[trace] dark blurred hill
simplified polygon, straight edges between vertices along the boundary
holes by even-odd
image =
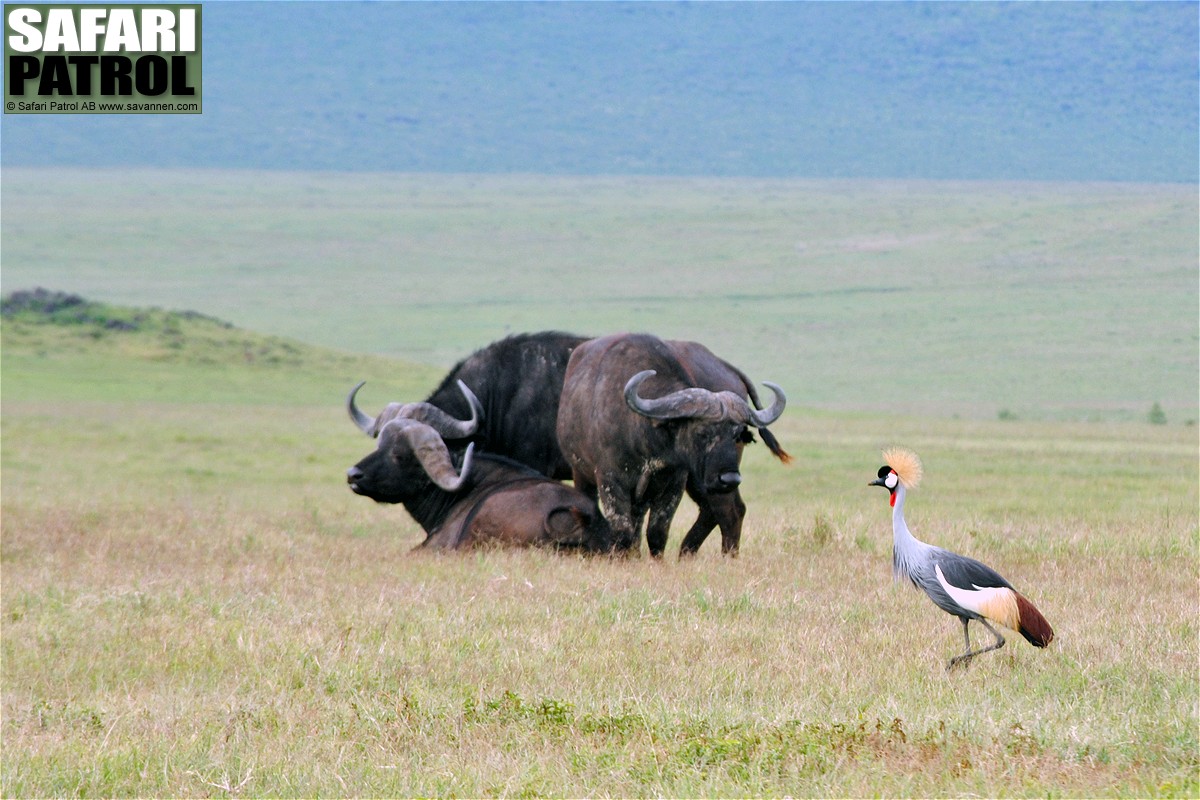
[[[165,166],[372,171],[1148,181],[1195,182],[1198,169],[1197,3],[1160,3],[218,3],[204,5],[203,116],[3,116],[3,165]]]

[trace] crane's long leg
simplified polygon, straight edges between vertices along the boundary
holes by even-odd
[[[962,654],[951,659],[948,664],[947,671],[960,663],[966,664],[975,656],[987,652],[999,649],[1004,646],[1005,640],[983,617],[978,620],[995,638],[994,644],[975,651],[971,651],[968,627],[970,619],[962,617],[963,628],[966,651]]]

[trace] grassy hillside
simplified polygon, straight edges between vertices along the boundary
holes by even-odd
[[[975,419],[1142,420],[1158,402],[1172,425],[1198,419],[1198,202],[1194,187],[1067,184],[988,184],[510,177],[377,174],[5,169],[4,282],[8,290],[43,285],[117,303],[198,309],[244,327],[351,352],[369,352],[442,367],[510,331],[560,328],[589,334],[635,329],[702,341],[761,379],[783,384],[794,405],[832,411],[891,412]]]
[[[3,320],[2,462],[0,769],[3,796],[778,796],[782,795],[1193,796],[1198,795],[1198,486],[1194,427],[940,419],[789,409],[775,429],[797,461],[784,468],[757,446],[747,449],[745,495],[750,506],[740,558],[727,561],[710,542],[693,562],[564,558],[541,552],[487,552],[437,557],[407,552],[422,536],[402,510],[370,503],[345,489],[343,470],[370,449],[340,408],[348,382],[367,377],[364,406],[424,395],[439,373],[378,357],[358,357],[252,333],[197,315],[86,304],[48,314],[29,308]],[[909,520],[918,535],[993,563],[1042,609],[1059,635],[1050,649],[1037,651],[1016,637],[966,670],[947,674],[943,664],[961,645],[958,623],[891,578],[886,494],[866,486],[878,466],[880,445],[906,443],[925,457],[927,480],[910,498]],[[684,507],[668,547],[671,554],[694,510]]]
[[[120,306],[88,300],[70,293],[38,289],[17,291],[4,297],[3,359],[5,404],[44,399],[107,401],[153,400],[175,404],[237,403],[285,406],[330,404],[333,408],[358,380],[368,380],[372,391],[394,392],[398,396],[421,395],[442,375],[439,369],[377,357],[357,355],[308,346],[289,339],[252,332],[196,312]]]

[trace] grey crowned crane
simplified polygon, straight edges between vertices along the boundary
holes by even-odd
[[[884,466],[879,467],[877,479],[867,485],[888,488],[893,512],[893,571],[896,579],[906,578],[928,595],[935,605],[962,621],[966,652],[949,660],[947,670],[960,663],[967,663],[976,655],[1001,648],[1006,640],[989,624],[989,620],[1020,633],[1035,647],[1046,647],[1054,637],[1053,629],[1032,603],[1019,593],[996,571],[978,561],[918,540],[909,530],[903,515],[906,492],[916,487],[923,474],[921,462],[914,452],[898,448],[883,451]],[[972,652],[968,627],[971,620],[977,620],[995,636],[995,643]]]

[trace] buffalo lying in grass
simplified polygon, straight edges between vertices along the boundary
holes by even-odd
[[[573,489],[505,457],[476,452],[473,442],[459,453],[452,454],[445,440],[463,440],[475,434],[481,411],[480,403],[464,383],[457,385],[471,410],[469,419],[458,419],[427,403],[392,404],[373,420],[358,410],[354,400],[361,383],[348,396],[347,407],[357,426],[378,437],[377,448],[347,471],[347,480],[353,492],[381,502],[402,504],[428,535],[421,547],[449,549],[489,545],[514,547],[541,546],[589,551],[609,551],[608,529],[593,500]]]

